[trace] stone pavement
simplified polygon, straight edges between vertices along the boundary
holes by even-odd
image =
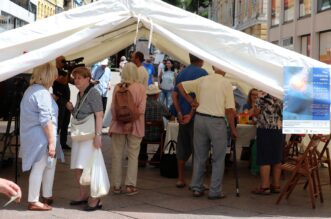
[[[258,177],[250,174],[247,167],[248,163],[245,161],[239,161],[240,197],[236,197],[235,192],[235,182],[232,168],[227,170],[224,179],[224,191],[228,197],[221,200],[208,200],[206,196],[198,198],[193,197],[187,187],[183,189],[179,189],[175,187],[176,180],[161,177],[159,173],[159,169],[149,166],[145,168],[139,168],[138,181],[139,194],[132,196],[110,194],[103,198],[103,206],[102,210],[91,212],[84,212],[81,207],[73,207],[69,205],[69,201],[78,195],[78,190],[74,180],[74,173],[69,169],[70,155],[70,151],[66,151],[66,162],[57,164],[56,175],[54,185],[54,196],[55,202],[53,206],[53,210],[48,212],[34,212],[26,210],[27,206],[28,173],[20,173],[18,184],[22,187],[23,193],[23,198],[20,204],[13,203],[6,207],[0,210],[0,218],[6,218],[11,219],[22,218],[26,219],[31,218],[35,219],[40,218],[73,218],[77,219],[86,218],[141,218],[145,219],[152,218],[222,218],[243,217],[262,218],[266,217],[295,218],[306,218],[310,217],[323,218],[331,218],[331,189],[330,185],[323,186],[324,201],[323,205],[318,202],[315,210],[311,208],[308,192],[303,190],[301,186],[298,186],[288,201],[282,201],[280,205],[275,205],[277,195],[263,196],[252,195],[250,192],[258,183]],[[110,138],[104,134],[103,139],[103,151],[108,171],[110,171]],[[14,179],[14,166],[0,168],[0,177]],[[321,168],[322,182],[327,183],[328,176],[326,168]],[[190,162],[187,166],[187,182],[189,182],[189,176],[191,168]],[[0,195],[0,205],[2,205],[7,201],[6,197]],[[126,162],[124,158],[124,172]]]

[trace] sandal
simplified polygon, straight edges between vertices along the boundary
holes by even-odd
[[[138,189],[134,186],[130,185],[127,185],[126,188],[126,195],[130,195],[128,196],[134,195],[138,193]]]
[[[260,195],[270,195],[271,193],[271,192],[270,188],[265,188],[259,187],[251,191],[253,194]]]
[[[116,195],[123,193],[122,192],[121,187],[116,187],[114,186],[112,190],[112,193]]]
[[[281,189],[281,187],[280,186],[276,186],[270,185],[270,192],[274,194],[276,194],[280,193]]]

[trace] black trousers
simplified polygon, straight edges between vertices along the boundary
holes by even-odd
[[[64,109],[62,115],[61,113],[61,118],[59,115],[59,123],[58,130],[60,137],[60,143],[62,147],[65,147],[67,143],[68,127],[70,120],[71,112],[66,109]]]
[[[104,114],[106,109],[107,103],[107,97],[102,97],[103,110]]]

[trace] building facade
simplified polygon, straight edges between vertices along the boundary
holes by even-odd
[[[53,15],[61,12],[65,9],[63,9],[64,1],[66,0],[38,0],[37,15],[37,20],[41,19],[46,18]]]
[[[64,10],[68,10],[74,8],[84,5],[97,1],[98,0],[64,0]]]
[[[20,27],[24,25],[35,21],[37,16],[37,1],[39,0],[1,0],[0,3],[0,32]]]
[[[262,39],[267,41],[267,10],[268,0],[212,0],[212,18],[213,20],[222,24],[244,32],[246,33]]]
[[[271,4],[268,7],[268,25],[269,29],[268,33],[268,41],[295,51],[326,63],[331,64],[331,0],[270,0]]]

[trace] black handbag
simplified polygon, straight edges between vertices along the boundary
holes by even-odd
[[[169,153],[165,154],[164,152],[162,156],[161,155],[160,168],[160,175],[165,177],[172,178],[177,178],[178,176],[177,162],[176,151],[176,141],[171,140],[171,141],[168,142],[164,149],[165,152],[169,146]]]

